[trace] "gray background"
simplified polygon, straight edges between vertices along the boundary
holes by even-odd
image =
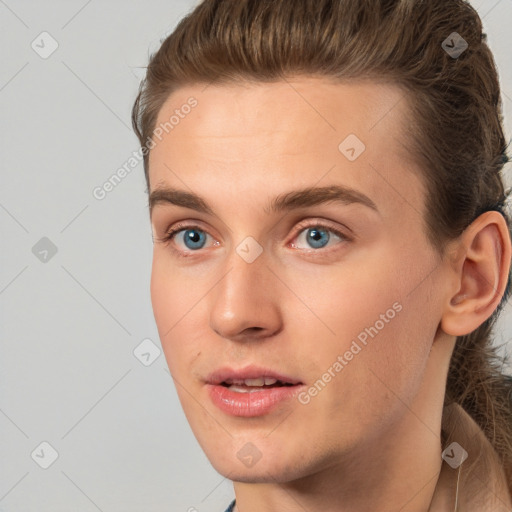
[[[233,496],[232,484],[213,470],[188,428],[164,359],[152,313],[149,292],[152,242],[141,163],[101,201],[92,195],[139,147],[130,125],[130,110],[149,55],[197,0],[149,0],[133,2],[89,0],[54,1],[0,0],[0,36],[3,59],[0,73],[1,145],[0,219],[2,248],[0,266],[0,512],[45,511],[223,511]],[[500,71],[508,140],[512,133],[512,37],[512,0],[479,0],[472,3],[479,11]],[[499,323],[498,343],[507,343],[512,350],[512,316],[508,304]],[[48,442],[59,456],[46,470],[41,467],[52,462],[52,449],[40,443]],[[52,38],[59,46],[47,59],[40,56],[51,49]],[[142,361],[133,352],[146,339],[144,347]]]

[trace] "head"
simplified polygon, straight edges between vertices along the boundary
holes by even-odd
[[[184,411],[197,438],[216,470],[239,481],[292,480],[338,463],[341,457],[356,459],[399,427],[407,429],[406,412],[417,405],[438,429],[444,403],[459,402],[483,426],[510,472],[511,404],[504,397],[509,389],[495,368],[489,330],[509,291],[510,236],[501,171],[507,159],[497,72],[476,12],[465,2],[306,0],[283,1],[206,0],[183,20],[152,57],[133,111],[134,129],[146,150],[144,159],[155,245],[151,289],[153,306],[161,341]],[[297,394],[260,415],[226,413],[211,402],[209,390],[219,368],[244,368],[249,365],[273,369],[296,383]],[[450,54],[455,31],[463,37],[468,46],[460,55]],[[491,413],[498,419],[494,426],[485,426]],[[243,464],[246,454],[258,464]]]

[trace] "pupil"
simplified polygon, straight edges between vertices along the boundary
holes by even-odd
[[[194,242],[198,242],[199,234],[198,236],[197,232],[189,232],[188,238],[192,241]]]

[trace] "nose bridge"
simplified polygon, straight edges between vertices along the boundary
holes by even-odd
[[[281,319],[278,307],[277,294],[272,277],[272,273],[268,267],[268,260],[262,246],[252,237],[248,237],[232,249],[226,260],[224,277],[219,281],[211,298],[212,302],[210,310],[210,327],[220,335],[227,338],[235,338],[248,335],[247,329],[257,330],[259,336],[268,335],[279,329]]]

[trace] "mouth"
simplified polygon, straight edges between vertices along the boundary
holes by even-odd
[[[295,384],[288,382],[284,382],[275,378],[267,377],[258,377],[260,378],[244,379],[228,379],[220,383],[220,385],[225,387],[234,392],[243,393],[248,393],[261,391],[264,389],[275,388],[289,386],[294,386]]]
[[[251,365],[241,369],[235,370],[227,367],[219,369],[213,372],[206,378],[206,383],[214,385],[222,385],[226,387],[235,386],[246,388],[252,388],[256,387],[260,388],[267,387],[292,386],[302,384],[302,382],[298,379],[267,368],[259,367]]]
[[[206,385],[210,398],[215,405],[224,412],[232,416],[240,416],[249,417],[260,416],[271,413],[280,403],[284,408],[286,403],[290,404],[292,398],[298,394],[303,383],[298,379],[267,369],[252,366],[239,370],[234,370],[226,368],[215,371],[206,379]]]

